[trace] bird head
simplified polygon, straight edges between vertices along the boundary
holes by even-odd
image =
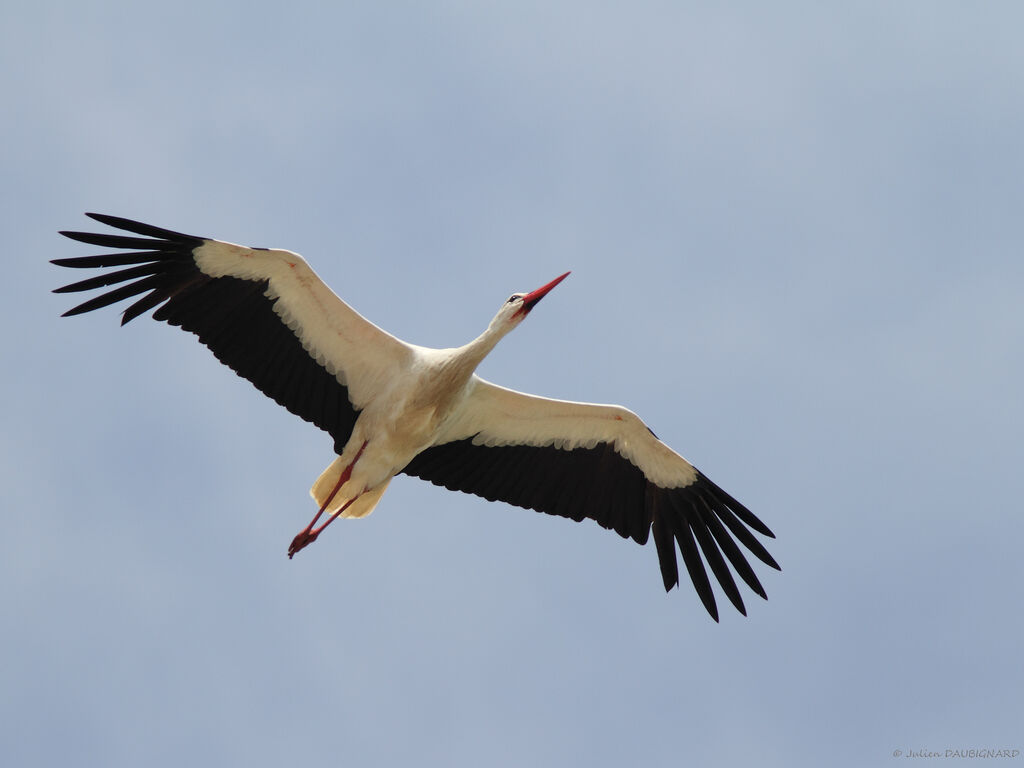
[[[543,286],[529,293],[515,293],[507,299],[499,312],[498,317],[505,320],[514,326],[523,320],[543,297],[571,273],[566,272]]]

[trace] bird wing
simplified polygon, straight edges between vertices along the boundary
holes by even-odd
[[[780,568],[752,531],[774,539],[774,535],[756,516],[657,438],[635,414],[620,406],[579,403],[543,398],[506,389],[474,376],[463,408],[445,428],[435,444],[418,455],[403,471],[448,488],[579,521],[588,518],[644,545],[652,531],[666,591],[679,584],[676,544],[698,595],[713,618],[718,621],[717,604],[703,563],[707,564],[731,602],[742,614],[746,611],[729,565],[758,596],[767,596],[739,545],[772,568]]]
[[[128,251],[53,260],[56,265],[77,268],[127,267],[55,289],[57,293],[85,291],[117,286],[67,311],[64,316],[87,312],[142,294],[122,314],[122,324],[155,307],[153,317],[192,332],[222,362],[293,413],[329,432],[339,454],[349,437],[359,412],[383,383],[391,379],[413,354],[411,347],[366,320],[330,290],[299,255],[284,250],[258,249],[180,233],[113,216],[86,214],[97,221],[139,236],[64,231],[62,235],[89,244]]]

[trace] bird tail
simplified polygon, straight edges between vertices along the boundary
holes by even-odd
[[[332,492],[346,467],[339,456],[323,471],[312,487],[310,492],[312,497],[318,506],[322,506]],[[365,492],[353,500],[351,504],[340,516],[344,518],[359,518],[366,517],[373,511],[390,482],[390,478],[376,487]],[[328,515],[332,514],[346,504],[351,497],[338,492],[324,511]]]

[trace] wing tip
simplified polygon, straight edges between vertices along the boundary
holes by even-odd
[[[94,212],[85,212],[84,215],[93,220],[106,225],[121,229],[129,229],[129,227],[123,225],[138,225],[142,223],[122,217]]]
[[[701,596],[704,605],[710,616],[716,623],[720,623],[720,619],[717,605],[713,597],[710,598],[710,603],[704,600],[703,596]],[[745,612],[742,611],[745,616]]]
[[[196,246],[209,238],[207,238],[167,229],[124,217],[94,212],[85,212],[85,216],[107,226],[151,238],[155,241],[166,241],[177,246],[188,245]],[[100,235],[71,231],[60,231],[59,234],[81,241],[83,237],[105,237],[107,242],[96,242],[94,239],[92,243],[109,247],[127,247],[126,243],[119,244],[109,239],[119,236],[111,235]]]
[[[716,581],[729,601],[742,616],[749,616],[736,575],[757,595],[764,600],[768,599],[767,593],[739,546],[744,545],[748,551],[771,568],[781,571],[781,567],[754,536],[763,526],[752,525],[748,519],[753,517],[744,507],[741,512],[733,508],[741,506],[701,474],[697,483],[678,489],[660,489],[661,493],[649,493],[649,508],[653,516],[652,534],[657,546],[663,581],[666,591],[682,584],[676,558],[677,552],[681,554],[692,584],[708,614],[717,622],[721,619],[712,584]],[[775,537],[769,530],[765,535]]]

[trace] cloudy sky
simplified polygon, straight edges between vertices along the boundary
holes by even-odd
[[[6,765],[435,765],[462,766],[895,765],[895,751],[1024,748],[1022,449],[1024,372],[1024,14],[1017,3],[742,4],[481,2],[238,3],[14,2],[1,11],[0,215],[4,242],[0,458],[0,610],[5,662],[0,668],[0,753]],[[332,458],[331,440],[237,379],[190,336],[142,318],[121,330],[115,310],[60,320],[72,299],[49,291],[72,278],[47,260],[95,252],[55,234],[89,225],[82,211],[102,211],[240,243],[296,249],[360,312],[410,342],[450,347],[476,336],[508,294],[574,272],[480,368],[492,381],[549,396],[623,404],[774,528],[781,573],[758,570],[770,598],[710,622],[692,588],[663,593],[655,552],[601,530],[397,478],[369,520],[340,522],[292,562],[284,552],[314,511],[307,488]]]

